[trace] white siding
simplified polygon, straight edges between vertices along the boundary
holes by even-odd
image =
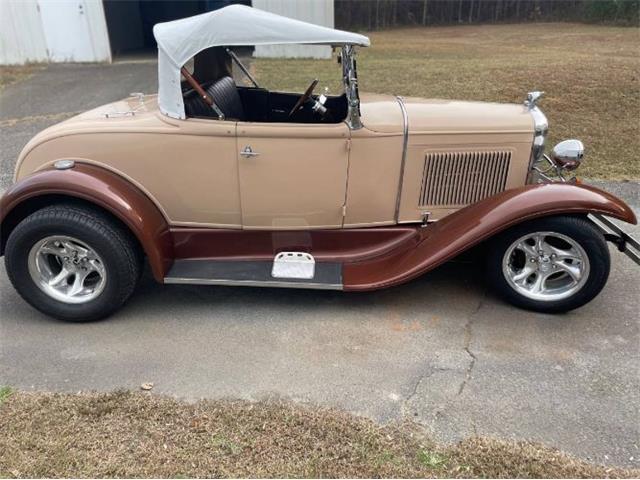
[[[47,48],[36,0],[0,0],[0,64],[6,65],[21,64],[32,62],[42,62],[48,60]]]
[[[30,62],[93,62],[112,61],[107,28],[103,9],[102,0],[0,0],[0,64],[22,64]]]
[[[252,6],[259,9],[292,18],[332,28],[334,27],[334,0],[252,0]],[[303,45],[273,45],[271,46],[256,46],[255,57],[283,58],[331,58],[331,46]]]

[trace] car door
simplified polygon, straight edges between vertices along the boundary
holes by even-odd
[[[243,228],[276,230],[299,229],[339,228],[343,225],[349,150],[349,127],[344,123],[330,124],[251,123],[241,121],[237,126],[237,138],[240,193]]]

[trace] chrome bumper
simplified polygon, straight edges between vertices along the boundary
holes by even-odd
[[[597,214],[590,214],[589,217],[597,227],[601,230],[605,237],[605,239],[617,245],[618,250],[622,252],[632,259],[636,264],[640,265],[640,242],[620,228],[620,227],[607,217]]]

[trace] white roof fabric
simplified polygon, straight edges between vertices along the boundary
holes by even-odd
[[[362,35],[312,24],[241,5],[232,5],[218,10],[174,21],[156,24],[152,30],[159,47],[158,59],[159,89],[158,96],[159,108],[164,114],[176,118],[185,119],[184,105],[180,85],[180,68],[191,58],[204,49],[215,46],[242,46],[288,44],[309,44],[370,46],[369,38]]]

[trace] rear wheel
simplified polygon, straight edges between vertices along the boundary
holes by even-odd
[[[130,297],[140,277],[141,261],[136,244],[131,234],[101,211],[73,205],[55,205],[35,212],[19,223],[9,236],[5,251],[5,265],[10,280],[21,296],[34,307],[46,314],[60,319],[74,321],[87,321],[100,319],[114,312]]]
[[[548,217],[518,225],[497,237],[490,246],[487,269],[489,279],[499,293],[516,306],[542,312],[562,312],[577,308],[589,302],[602,290],[608,278],[610,266],[609,252],[603,235],[591,222],[581,217]]]

